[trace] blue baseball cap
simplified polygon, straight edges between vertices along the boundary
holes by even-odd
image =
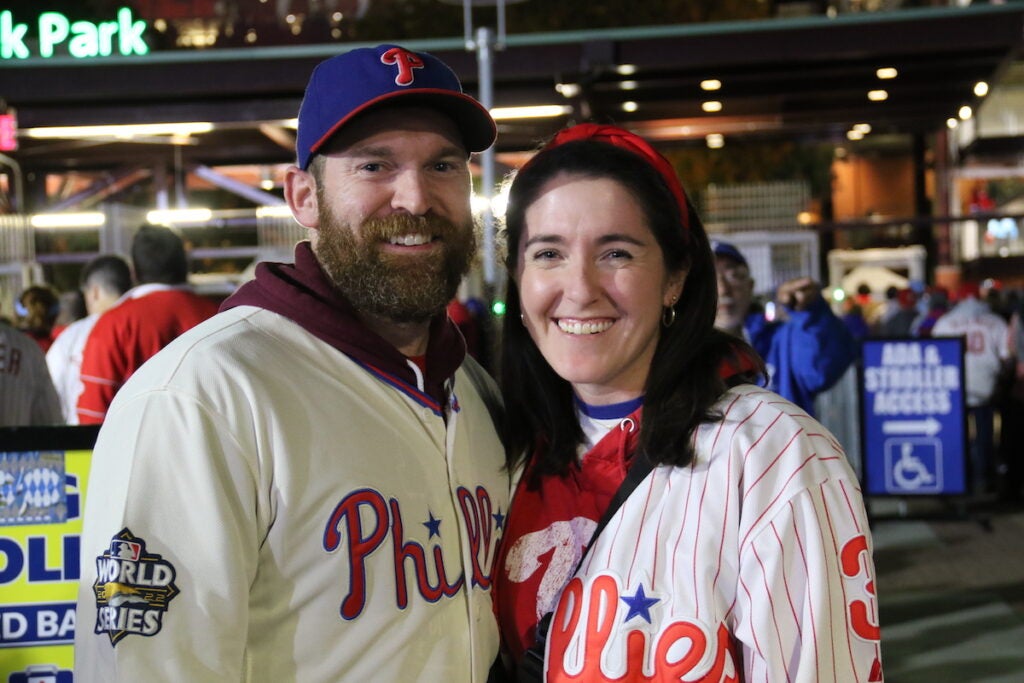
[[[485,107],[464,92],[456,75],[446,64],[428,53],[411,51],[395,45],[380,45],[372,48],[358,48],[330,58],[320,63],[312,73],[299,111],[296,147],[298,166],[307,170],[311,158],[338,131],[360,113],[386,103],[418,104],[441,111],[453,120],[460,132],[468,152],[479,152],[491,146],[496,138],[496,125]]]
[[[711,244],[713,253],[717,257],[727,257],[746,267],[750,267],[746,259],[735,245],[717,240],[713,240]]]

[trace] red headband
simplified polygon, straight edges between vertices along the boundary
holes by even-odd
[[[628,131],[616,126],[584,123],[560,131],[542,148],[541,152],[557,147],[569,142],[580,140],[592,140],[613,145],[639,155],[660,174],[677,202],[681,213],[684,239],[688,242],[690,230],[688,204],[685,194],[672,165],[644,139]]]

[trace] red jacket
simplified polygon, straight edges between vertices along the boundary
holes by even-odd
[[[129,291],[120,303],[100,316],[87,341],[83,353],[81,378],[84,388],[76,405],[80,424],[101,423],[116,392],[143,363],[178,336],[217,312],[217,304],[186,289],[160,285],[142,285]]]

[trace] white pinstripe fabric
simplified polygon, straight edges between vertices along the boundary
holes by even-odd
[[[859,485],[834,437],[796,406],[769,391],[748,386],[729,391],[721,405],[724,421],[703,426],[697,436],[697,461],[689,468],[659,467],[641,484],[606,528],[576,576],[584,582],[563,595],[548,640],[548,680],[670,680],[703,681],[742,680],[748,682],[881,680],[871,543]],[[715,646],[721,627],[729,633],[733,657]],[[612,586],[618,598],[605,590],[598,610],[589,609],[591,594]],[[635,613],[639,588],[651,605]]]

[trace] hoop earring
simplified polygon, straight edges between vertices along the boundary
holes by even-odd
[[[662,319],[661,320],[663,327],[667,328],[671,326],[675,321],[676,317],[676,313],[674,307],[666,307],[663,311]]]

